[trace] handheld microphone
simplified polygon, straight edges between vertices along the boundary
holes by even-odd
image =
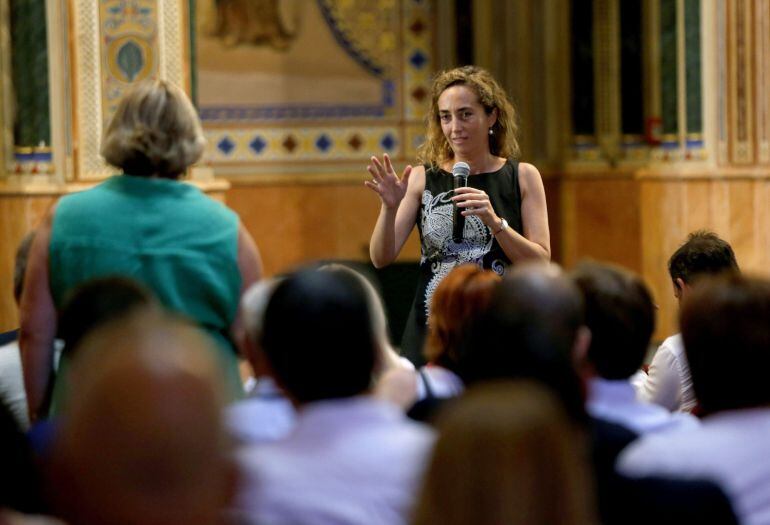
[[[466,187],[468,182],[468,177],[470,173],[470,168],[468,164],[464,162],[456,162],[452,168],[453,184],[453,190],[462,187]],[[461,213],[462,209],[457,207],[456,203],[453,203],[453,224],[452,237],[454,242],[457,243],[462,242],[465,222],[465,217]]]

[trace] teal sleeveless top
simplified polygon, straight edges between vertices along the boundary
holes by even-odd
[[[164,306],[198,323],[217,343],[218,353],[233,397],[240,397],[242,390],[238,372],[237,355],[228,332],[236,314],[240,296],[241,278],[237,262],[238,217],[235,213],[207,196],[194,186],[174,180],[117,175],[89,190],[63,197],[58,203],[53,220],[49,256],[50,285],[53,299],[58,309],[70,291],[89,279],[119,274],[134,279],[151,289]],[[53,413],[65,387],[59,384],[66,370],[66,357],[61,363],[54,392]]]

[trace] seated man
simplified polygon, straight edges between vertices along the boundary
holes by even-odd
[[[399,524],[407,522],[433,440],[433,434],[428,428],[407,420],[397,406],[369,396],[373,378],[381,360],[380,341],[373,329],[366,292],[358,279],[346,272],[304,270],[288,277],[275,288],[265,312],[261,344],[278,384],[297,407],[297,425],[285,440],[248,447],[238,455],[244,472],[244,484],[232,512],[233,518],[247,522],[276,524],[317,523]]]
[[[692,375],[693,384],[704,418],[701,427],[680,432],[646,436],[621,454],[618,464],[621,472],[636,476],[655,474],[689,479],[695,477],[710,479],[720,485],[731,500],[741,524],[770,524],[770,461],[770,384],[767,379],[767,371],[770,367],[770,280],[731,275],[698,284],[683,302],[680,320],[683,340]]]
[[[629,379],[642,364],[654,328],[655,316],[651,295],[641,279],[627,271],[595,262],[581,263],[570,275],[584,297],[586,325],[592,333],[585,357],[585,371],[589,378],[588,389],[587,409],[592,416],[624,426],[638,434],[669,429],[676,427],[697,426],[697,420],[689,414],[673,414],[660,406],[638,400]]]
[[[690,412],[698,405],[693,390],[689,367],[682,342],[681,334],[674,334],[666,339],[657,350],[646,373],[640,372],[633,381],[638,397],[642,400],[658,404],[672,411]],[[738,272],[738,265],[733,251],[730,245],[713,233],[705,231],[697,231],[690,234],[687,240],[671,257],[668,263],[668,269],[673,284],[675,296],[680,303],[697,280],[704,276],[717,274],[727,271]]]
[[[212,525],[220,522],[222,510],[233,495],[236,475],[228,440],[221,423],[224,399],[224,380],[217,362],[217,353],[208,337],[196,327],[155,311],[142,311],[119,318],[97,328],[82,341],[71,369],[72,387],[58,427],[52,455],[52,493],[56,510],[67,523],[110,524],[171,524]]]
[[[26,395],[24,387],[20,352],[16,333],[16,336],[0,346],[0,402],[6,403],[13,413],[22,430],[26,431],[29,426]],[[16,251],[13,281],[13,295],[16,305],[20,303],[28,257],[31,245],[34,238],[34,232],[30,232],[21,241]]]
[[[273,441],[284,438],[293,428],[295,419],[295,410],[291,403],[281,392],[272,376],[271,367],[260,345],[265,308],[274,289],[280,281],[276,279],[266,279],[253,284],[244,294],[242,300],[242,307],[246,338],[244,345],[247,359],[253,370],[255,379],[254,384],[245,398],[230,405],[225,413],[228,430],[235,440],[241,445]]]

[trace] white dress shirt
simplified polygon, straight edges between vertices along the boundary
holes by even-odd
[[[247,398],[238,401],[227,407],[225,420],[228,431],[240,444],[247,444],[271,442],[286,437],[294,427],[296,416],[293,405],[282,393],[270,377],[261,377],[256,381]]]
[[[642,400],[660,405],[672,411],[690,412],[697,405],[688,363],[685,352],[681,334],[675,334],[664,341],[657,350],[652,360],[647,374],[641,376],[641,381],[635,385],[638,397]]]
[[[698,427],[699,423],[695,417],[689,414],[679,413],[672,413],[660,406],[638,400],[634,389],[628,380],[608,380],[600,378],[593,378],[589,381],[588,390],[587,412],[594,417],[618,424],[639,434],[677,429]]]
[[[29,428],[29,423],[26,394],[24,386],[22,367],[19,348],[18,341],[13,341],[0,347],[0,398],[8,407],[14,415],[21,429],[25,431]]]
[[[397,525],[407,523],[434,440],[433,432],[426,426],[408,420],[398,408],[368,396],[315,402],[299,408],[296,428],[284,441],[249,447],[238,455],[244,474],[243,488],[237,498],[231,517],[240,523],[273,524]]]
[[[731,411],[715,414],[704,419],[700,428],[675,433],[646,436],[629,446],[619,457],[617,466],[621,473],[632,476],[660,475],[670,477],[708,479],[718,484],[730,499],[740,522],[749,525],[770,524],[770,408]]]

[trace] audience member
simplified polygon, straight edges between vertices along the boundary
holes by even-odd
[[[697,425],[697,419],[688,414],[673,414],[658,405],[637,400],[635,391],[629,379],[642,364],[654,329],[655,313],[653,301],[647,288],[640,278],[620,268],[594,262],[583,262],[571,274],[571,278],[582,294],[585,307],[585,322],[591,334],[583,366],[588,377],[587,410],[592,416],[621,425],[632,430],[636,434]]]
[[[680,321],[684,345],[692,376],[694,390],[705,417],[700,428],[673,433],[647,436],[624,451],[619,460],[619,470],[630,475],[660,474],[680,478],[702,477],[716,482],[730,498],[741,522],[749,525],[770,523],[770,442],[770,385],[766,377],[770,364],[770,280],[731,275],[701,283],[688,292],[683,302]]]
[[[136,310],[145,309],[159,309],[160,307],[152,292],[134,280],[119,276],[109,276],[84,282],[69,293],[63,304],[58,321],[58,338],[63,344],[53,387],[50,414],[55,415],[59,413],[68,393],[70,385],[69,374],[71,363],[76,356],[80,343],[89,332],[110,321],[124,317]]]
[[[291,402],[281,391],[274,380],[272,368],[262,348],[261,343],[265,309],[276,286],[280,283],[280,279],[267,279],[254,284],[244,294],[242,307],[246,339],[244,345],[246,356],[253,370],[255,381],[246,398],[235,402],[227,408],[226,417],[228,429],[233,436],[241,445],[272,441],[284,438],[293,428],[295,420],[295,411]]]
[[[71,525],[169,524],[174,523],[209,525],[220,522],[222,509],[234,494],[235,472],[222,422],[225,388],[216,356],[217,350],[209,338],[192,325],[157,312],[139,312],[101,326],[83,340],[71,375],[79,388],[73,389],[62,417],[53,457],[52,494],[60,515]]]
[[[428,470],[414,521],[415,525],[463,525],[472,523],[477,525],[518,524],[535,525],[568,524],[583,525],[599,522],[595,513],[591,478],[585,439],[566,416],[560,403],[544,387],[525,381],[506,381],[473,387],[438,419],[439,438]]]
[[[719,488],[706,481],[695,480],[689,481],[658,479],[630,480],[618,475],[614,466],[618,454],[638,436],[632,430],[601,418],[587,416],[585,409],[585,386],[576,369],[578,363],[586,353],[591,339],[590,332],[584,325],[584,309],[581,293],[556,265],[524,265],[513,269],[497,289],[487,311],[471,327],[465,337],[461,354],[465,358],[460,368],[468,385],[493,379],[531,379],[546,386],[559,398],[572,422],[589,436],[601,521],[606,524],[641,524],[667,522],[672,519],[684,522],[692,518],[695,522],[712,517],[721,519],[720,523],[734,523],[734,518],[729,503]]]
[[[696,408],[697,402],[693,389],[689,367],[682,342],[681,334],[676,334],[667,338],[658,348],[646,373],[640,373],[634,382],[640,399],[661,405],[671,411],[691,412]],[[687,295],[693,286],[701,277],[726,272],[735,272],[739,270],[735,255],[730,245],[713,233],[701,230],[691,233],[685,243],[677,249],[668,261],[668,269],[673,284],[675,297],[681,302]]]
[[[389,338],[387,317],[381,296],[370,280],[364,275],[351,267],[336,263],[322,265],[318,270],[325,271],[330,271],[347,273],[357,279],[366,292],[370,312],[372,316],[372,327],[381,352],[381,357],[374,375],[374,380],[379,380],[382,375],[393,368],[410,370],[414,370],[414,365],[405,357],[399,356],[392,346]]]
[[[466,385],[497,379],[531,379],[544,383],[556,393],[572,419],[578,422],[586,422],[583,386],[575,370],[574,356],[582,353],[588,342],[588,331],[583,325],[583,305],[579,292],[556,265],[529,263],[514,268],[495,289],[489,306],[469,327],[458,348],[458,370]]]
[[[245,474],[245,485],[233,510],[233,517],[255,523],[341,523],[394,524],[406,522],[433,439],[430,429],[406,419],[399,408],[371,396],[372,378],[381,357],[380,340],[374,333],[367,295],[359,280],[345,272],[307,270],[291,275],[279,284],[271,297],[265,313],[261,344],[279,384],[298,408],[297,425],[284,441],[250,447],[239,455]]]
[[[0,347],[0,402],[6,403],[13,413],[21,428],[25,431],[29,425],[26,396],[24,386],[20,352],[18,340],[14,340]],[[34,232],[30,232],[23,238],[18,247],[15,258],[13,288],[13,297],[18,307],[20,303],[29,253],[34,237]]]
[[[123,172],[90,189],[62,197],[38,230],[29,256],[28,283],[22,296],[20,337],[29,410],[33,420],[46,415],[45,399],[52,380],[52,343],[57,330],[56,313],[69,290],[94,277],[116,274],[129,276],[149,287],[166,307],[195,321],[218,343],[221,370],[228,379],[230,398],[242,396],[236,346],[242,327],[238,309],[241,293],[261,276],[261,261],[253,240],[231,210],[203,194],[197,187],[179,181],[186,169],[201,157],[205,142],[200,122],[193,106],[182,90],[163,79],[141,81],[121,100],[105,132],[101,150],[106,161]]]
[[[432,301],[432,314],[429,324],[429,332],[424,353],[429,364],[419,369],[420,379],[418,393],[420,399],[433,396],[440,397],[450,397],[461,393],[463,389],[462,382],[456,372],[460,360],[459,346],[464,334],[475,318],[484,312],[490,303],[493,292],[501,280],[500,276],[490,270],[484,270],[477,265],[467,264],[453,269],[441,282],[435,290]]]

